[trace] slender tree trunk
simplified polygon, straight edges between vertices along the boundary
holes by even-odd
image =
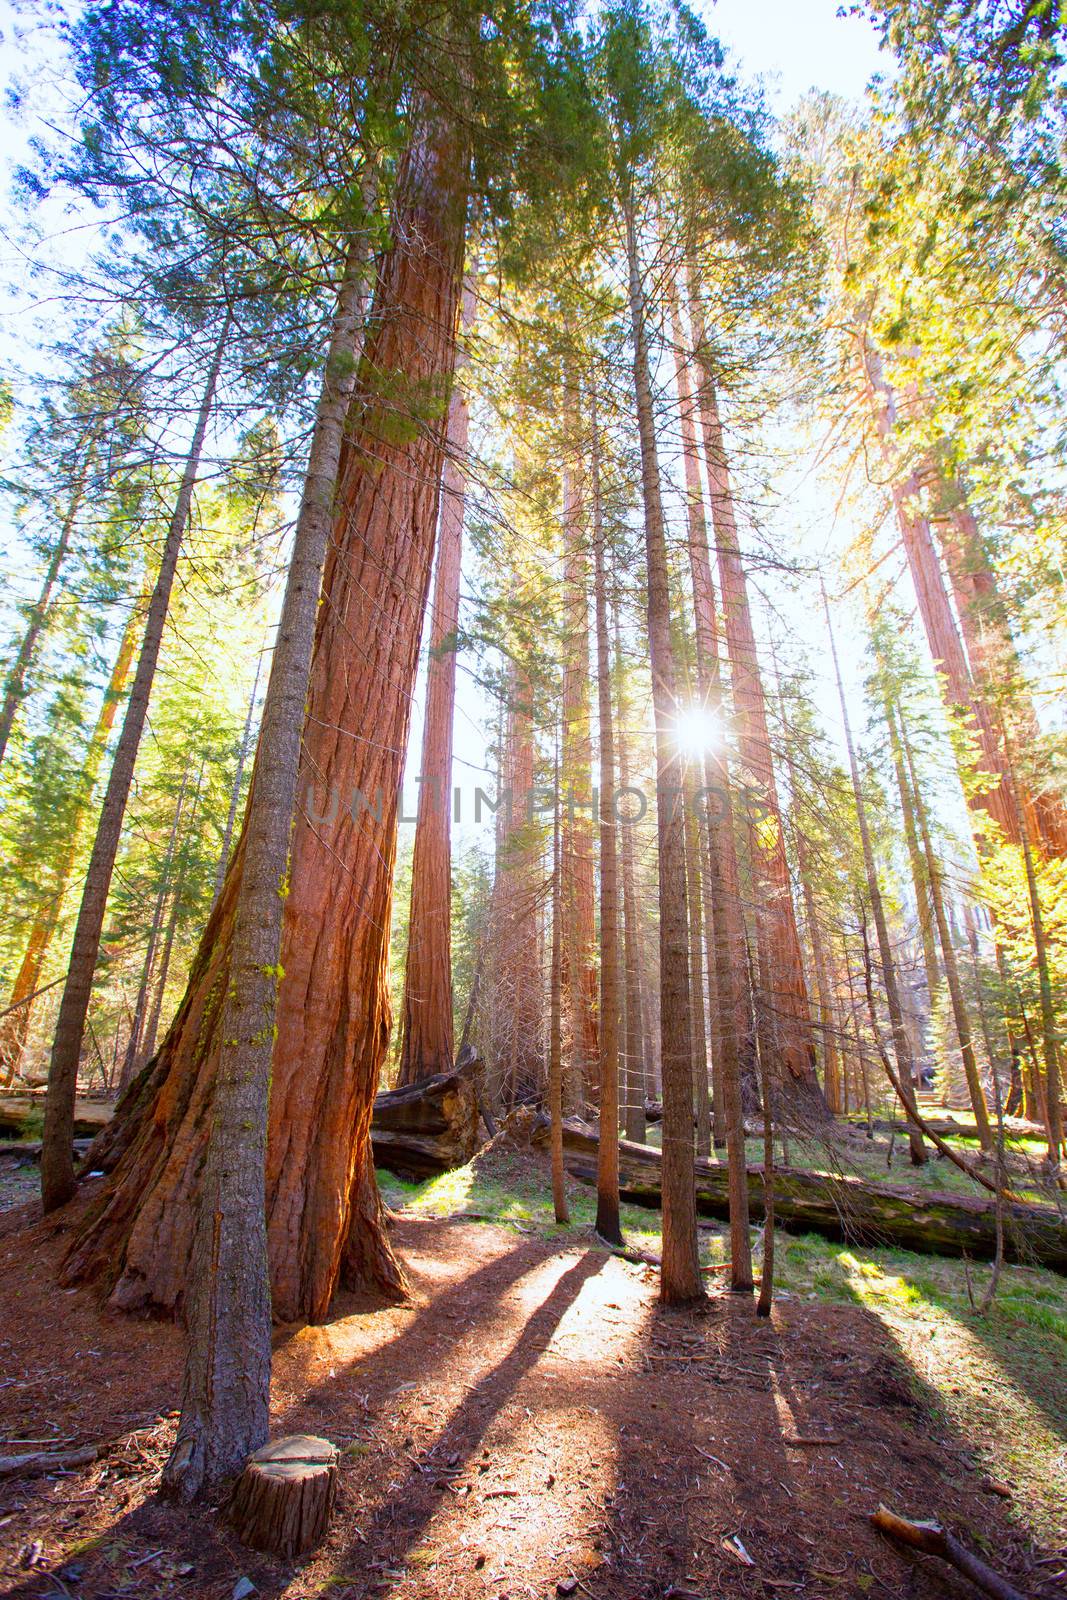
[[[635,875],[633,824],[626,813],[620,823],[625,965],[625,1087],[624,1128],[626,1139],[643,1144],[646,1136],[645,1099],[646,1093],[643,1014],[641,942]],[[614,642],[617,679],[616,697],[618,732],[620,789],[624,796],[630,787],[627,720],[628,706],[625,694],[619,618],[617,608],[614,615]]]
[[[739,1072],[739,1046],[748,1036],[749,1018],[742,987],[727,973],[725,989],[720,992],[719,963],[716,956],[720,925],[732,962],[739,963],[744,942],[737,863],[726,757],[718,632],[703,491],[700,477],[695,405],[676,285],[671,287],[671,315],[686,491],[688,550],[694,600],[697,671],[701,703],[721,732],[704,753],[705,808],[704,818],[708,863],[704,877],[704,916],[707,944],[707,988],[714,1077],[715,1144],[720,1147],[726,1140],[723,1071]],[[731,1064],[723,1064],[727,1049],[731,1055]]]
[[[148,994],[154,970],[156,953],[167,899],[170,891],[170,876],[185,800],[188,781],[188,768],[183,774],[174,809],[153,910],[138,989],[120,1079],[120,1087],[125,1088],[133,1074],[134,1067],[140,1055],[141,1032],[148,1003]]]
[[[595,898],[592,803],[588,592],[589,588],[588,551],[584,538],[585,490],[575,385],[569,377],[563,386],[568,458],[563,466],[563,599],[564,623],[562,784],[566,807],[563,832],[564,937],[563,942],[563,992],[569,1039],[571,1095],[593,1108],[599,1101],[598,1069],[600,1057],[596,1014],[597,980],[595,960]]]
[[[823,1059],[823,1091],[831,1111],[836,1114],[842,1109],[840,1083],[841,1066],[827,977],[825,951],[814,891],[813,874],[807,837],[797,817],[798,783],[780,676],[776,673],[779,711],[785,745],[788,782],[792,797],[791,820],[796,860],[814,967]]]
[[[159,1026],[180,914],[187,873],[187,859],[182,851],[171,901],[171,906],[152,1006],[145,1032],[141,1055],[142,1062],[148,1062],[154,1055]],[[190,817],[185,827],[186,835],[190,833],[198,811],[204,772],[202,763],[191,805]]]
[[[620,998],[618,934],[619,914],[617,831],[615,812],[615,744],[612,706],[604,527],[601,502],[599,430],[595,391],[591,400],[591,479],[600,766],[600,968],[598,1153],[596,1233],[611,1244],[623,1243],[619,1215],[619,1036]]]
[[[0,1023],[0,1085],[9,1083],[18,1070],[33,1015],[33,998],[39,989],[48,954],[61,918],[64,899],[75,869],[84,824],[88,816],[114,721],[129,679],[140,621],[140,606],[134,606],[127,620],[87,751],[81,778],[81,796],[63,855],[55,871],[50,897],[36,912],[9,999],[9,1013]],[[146,582],[141,599],[147,604],[149,589]]]
[[[548,1077],[552,1184],[554,1217],[558,1226],[569,1223],[569,1211],[566,1194],[562,1127],[563,1111],[562,1017],[562,957],[561,942],[562,920],[561,841],[559,807],[559,757],[557,753],[553,805],[553,851],[550,972],[550,1015]]]
[[[824,1119],[829,1113],[816,1077],[811,1020],[787,862],[764,697],[744,569],[738,537],[732,490],[714,382],[704,360],[705,334],[701,301],[690,283],[690,305],[696,377],[716,543],[734,709],[738,720],[742,763],[752,772],[773,825],[759,829],[759,893],[767,904],[768,976],[773,975],[773,990],[764,1000],[778,1020],[778,1033],[791,1101],[809,1118]]]
[[[648,590],[648,626],[656,732],[656,785],[660,910],[661,1038],[663,1098],[662,1149],[663,1243],[660,1288],[661,1298],[670,1304],[703,1298],[696,1231],[691,1028],[688,958],[689,938],[685,869],[684,819],[677,780],[675,667],[671,641],[671,609],[665,535],[650,376],[646,312],[632,206],[628,200],[625,213],[631,331],[640,448]]]
[[[450,404],[429,646],[419,795],[412,865],[412,882],[402,1018],[403,1037],[397,1086],[453,1070],[454,1050],[451,945],[451,779],[456,673],[456,632],[458,624],[469,424],[469,408],[463,387],[457,382]],[[463,289],[461,332],[470,334],[476,310],[476,263],[472,263]]]
[[[1058,1172],[1064,1141],[1061,1082],[1056,1023],[1048,950],[1033,851],[1024,828],[1021,841],[1030,906],[1032,929],[1039,984],[1042,1049],[1045,1068],[1044,1108],[1048,1137],[1047,1159],[1051,1168]],[[1017,795],[1013,788],[1013,798],[1018,806]]]
[[[508,1103],[536,1098],[545,1087],[541,1024],[544,986],[539,939],[539,905],[542,886],[540,843],[532,818],[535,758],[532,712],[532,686],[528,674],[512,662],[509,685],[495,873],[491,902],[491,967],[487,986],[491,994],[491,1024],[488,1030],[489,1059]]]
[[[892,739],[900,743],[910,780],[911,796],[926,862],[926,873],[942,954],[942,959],[969,1093],[981,1147],[986,1154],[993,1154],[995,1144],[980,1076],[954,947],[945,909],[940,865],[934,854],[925,804],[918,781],[911,747],[901,708],[887,707]]]
[[[919,843],[911,791],[904,768],[903,755],[888,698],[883,697],[883,704],[889,727],[891,753],[903,820],[905,839],[916,902],[924,966],[931,1006],[934,1002],[940,977],[935,946],[935,933],[931,911],[932,898],[927,869]]]
[[[888,1009],[900,1081],[911,1108],[915,1108],[913,1063],[898,990],[895,964],[876,870],[861,783],[828,603],[824,588],[823,602],[844,728],[870,903],[875,922]],[[926,1153],[921,1134],[909,1120],[909,1146],[912,1165],[925,1164]]]
[[[233,836],[246,765],[253,746],[253,722],[264,653],[262,649],[258,656],[252,689],[250,694],[234,778],[231,787],[228,811],[217,865],[212,904],[213,909],[220,895],[231,856]]]
[[[370,1118],[388,1035],[387,953],[399,788],[422,619],[431,571],[447,397],[454,358],[466,205],[467,155],[444,119],[415,105],[412,139],[397,172],[390,247],[380,261],[375,301],[348,419],[336,415],[337,377],[350,371],[359,340],[362,268],[354,263],[335,330],[343,349],[327,367],[325,432],[342,446],[335,497],[329,472],[316,473],[325,507],[333,509],[304,728],[303,755],[282,933],[277,1020],[269,1112],[266,1177],[267,1238],[274,1312],[278,1320],[324,1317],[338,1278],[397,1294],[403,1283],[384,1231],[370,1152]],[[223,998],[228,992],[232,933],[248,830],[246,826],[192,967],[189,986],[153,1067],[132,1085],[94,1159],[116,1168],[96,1212],[75,1238],[65,1268],[68,1282],[94,1273],[109,1277],[113,1304],[172,1309],[184,1289],[194,1200],[212,1110]],[[261,736],[252,793],[266,747]]]
[[[227,314],[215,346],[147,614],[141,649],[88,867],[54,1039],[47,1088],[41,1162],[42,1200],[46,1213],[67,1202],[75,1193],[72,1141],[77,1074],[108,895],[136,761],[148,709],[177,562],[189,516],[200,460],[230,323]]]
[[[703,914],[704,890],[700,861],[700,830],[696,806],[697,784],[693,762],[685,761],[685,777],[687,893],[690,917],[690,975],[696,1150],[698,1156],[707,1157],[711,1146],[711,1109],[709,1089],[707,1025],[705,1009],[704,975],[705,971]]]
[[[90,440],[77,472],[66,512],[50,557],[38,599],[29,613],[26,628],[6,677],[3,703],[0,707],[0,765],[3,761],[15,718],[27,692],[27,678],[35,662],[41,637],[48,624],[54,589],[69,551],[71,538],[84,497],[86,482],[95,452],[95,440]]]

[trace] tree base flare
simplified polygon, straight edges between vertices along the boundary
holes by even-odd
[[[242,1543],[289,1560],[314,1548],[325,1535],[336,1493],[338,1450],[328,1441],[314,1436],[296,1435],[275,1440],[254,1453],[237,1482],[227,1515]]]

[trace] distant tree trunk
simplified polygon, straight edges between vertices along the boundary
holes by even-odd
[[[67,510],[51,553],[37,601],[29,611],[26,628],[6,676],[3,703],[0,707],[0,765],[3,761],[15,718],[27,692],[27,678],[35,662],[42,635],[48,623],[55,587],[69,551],[71,538],[84,497],[87,478],[95,452],[95,440],[89,439],[72,486]]]
[[[456,632],[458,623],[463,532],[466,498],[466,461],[470,415],[465,392],[457,382],[450,402],[429,645],[419,794],[412,864],[412,880],[402,1019],[403,1036],[397,1087],[452,1070],[454,1037],[451,952],[451,780],[456,671]],[[462,333],[469,333],[474,322],[476,264],[472,263],[464,286],[461,321]]]
[[[910,782],[912,800],[926,862],[926,873],[942,954],[942,958],[968,1089],[981,1147],[984,1153],[992,1154],[996,1146],[980,1077],[961,980],[944,904],[940,865],[934,854],[924,799],[918,781],[909,739],[901,708],[886,706],[894,740],[898,739],[903,753]]]
[[[908,1105],[915,1109],[914,1068],[898,990],[895,964],[875,865],[858,764],[855,751],[828,603],[824,589],[823,602],[843,722],[870,904],[876,927],[884,984],[899,1077]],[[926,1152],[921,1134],[909,1118],[909,1146],[912,1165],[925,1164]]]
[[[685,868],[684,818],[675,773],[677,768],[675,669],[671,640],[671,608],[665,533],[650,374],[646,311],[632,205],[627,201],[625,216],[630,318],[640,450],[648,590],[648,627],[656,733],[656,776],[660,917],[660,996],[663,1103],[662,1140],[663,1241],[660,1286],[661,1298],[669,1304],[703,1298],[696,1231],[688,919]]]
[[[262,649],[257,658],[254,680],[248,703],[236,769],[231,787],[228,811],[217,865],[212,906],[213,910],[220,895],[231,856],[233,836],[247,762],[253,746],[253,722],[264,653]]]
[[[156,981],[154,998],[145,1031],[141,1054],[142,1062],[147,1062],[154,1054],[181,908],[187,873],[187,859],[182,851],[171,900],[170,914]],[[204,771],[203,763],[198,774],[197,786],[192,799],[189,820],[185,824],[186,834],[190,833],[198,811]]]
[[[140,1055],[141,1033],[148,1004],[148,995],[155,964],[156,951],[170,888],[170,876],[185,800],[188,781],[188,768],[183,773],[174,808],[155,898],[135,1004],[120,1079],[120,1088],[126,1088]]]
[[[632,820],[624,819],[621,824],[621,869],[623,892],[623,918],[625,961],[625,1086],[624,1129],[627,1140],[643,1143],[646,1136],[645,1104],[646,1088],[643,1016],[641,934],[637,902]],[[614,615],[614,644],[617,679],[616,696],[618,731],[620,792],[624,795],[630,788],[629,737],[626,722],[628,710],[623,678],[623,657],[617,608]]]
[[[341,446],[339,471],[316,470],[316,509],[334,506],[304,727],[303,757],[283,923],[266,1165],[267,1234],[274,1313],[279,1320],[324,1317],[339,1276],[397,1294],[403,1284],[382,1225],[369,1139],[373,1099],[388,1038],[387,954],[399,787],[422,619],[431,570],[446,409],[461,280],[468,162],[461,142],[437,114],[416,108],[413,137],[396,176],[390,247],[380,261],[375,299],[347,424],[336,408],[340,377],[350,372],[362,325],[362,263],[352,259],[334,322],[335,349],[324,378],[323,448]],[[74,1241],[66,1268],[68,1280],[94,1273],[111,1277],[113,1304],[172,1309],[183,1291],[197,1177],[210,1118],[234,920],[248,830],[246,826],[191,970],[189,987],[153,1067],[132,1085],[101,1158],[117,1166],[96,1211]],[[252,794],[266,747],[261,733]]]
[[[489,1062],[497,1078],[498,1096],[505,1104],[536,1098],[544,1088],[544,1063],[542,1051],[543,972],[539,939],[539,909],[542,886],[539,840],[532,816],[535,758],[532,711],[532,686],[528,674],[512,662],[509,679],[507,715],[499,801],[496,865],[490,907],[490,965],[487,977],[490,1017],[487,1031]]]
[[[1048,1136],[1047,1160],[1053,1170],[1058,1172],[1064,1141],[1061,1077],[1058,1046],[1058,1037],[1048,949],[1033,853],[1025,828],[1020,827],[1022,849],[1028,892],[1036,963],[1038,971],[1041,1023],[1042,1051],[1045,1068],[1044,1097],[1044,1115]],[[1011,793],[1018,817],[1020,804],[1017,788],[1013,785]]]
[[[178,557],[188,520],[203,446],[230,324],[230,315],[225,316],[208,372],[146,619],[145,632],[89,862],[53,1044],[47,1088],[41,1162],[42,1200],[46,1213],[67,1202],[75,1191],[72,1143],[74,1106],[79,1062],[108,895],[136,761],[149,704]]]
[[[1038,737],[1040,729],[1032,697],[1027,689],[1004,601],[978,526],[961,483],[944,484],[944,493],[950,502],[946,513],[935,522],[973,677],[979,693],[994,704],[1007,692],[1018,734],[1026,740]],[[1048,791],[1021,796],[1032,840],[1045,856],[1061,857],[1067,854],[1067,809],[1059,796]]]
[[[924,967],[931,1004],[935,999],[939,978],[931,910],[932,897],[927,869],[918,840],[911,790],[904,767],[903,755],[891,706],[887,696],[883,695],[883,705],[890,733],[890,748],[902,814],[905,838],[919,923]]]
[[[61,917],[64,899],[75,869],[84,824],[88,816],[114,721],[129,679],[140,621],[140,609],[136,605],[129,614],[88,747],[80,781],[81,794],[64,853],[56,868],[49,897],[36,912],[8,1002],[13,1009],[0,1022],[0,1084],[7,1085],[18,1071],[33,1015],[33,996],[38,991],[51,944]],[[147,603],[148,585],[142,591],[142,599]]]
[[[596,1233],[611,1244],[622,1244],[619,1210],[619,1033],[620,999],[618,936],[619,918],[617,831],[615,812],[615,755],[606,581],[605,538],[600,485],[600,444],[595,391],[591,399],[591,481],[599,732],[600,798],[599,840],[600,848],[600,964],[598,1152]]]
[[[764,1002],[778,1019],[778,1038],[787,1075],[782,1086],[797,1112],[817,1120],[825,1119],[829,1111],[817,1081],[811,1020],[775,778],[764,697],[744,569],[740,551],[729,471],[713,378],[704,361],[705,331],[699,296],[689,285],[694,358],[719,569],[734,709],[739,725],[741,759],[753,775],[774,826],[759,829],[758,869],[761,881],[760,893],[766,902],[767,969],[773,976],[773,989]]]
[[[823,1058],[823,1091],[831,1112],[836,1114],[842,1110],[840,1080],[841,1064],[828,982],[823,937],[816,903],[808,839],[797,817],[798,783],[780,676],[776,673],[779,711],[785,744],[787,773],[792,798],[791,819],[797,867],[814,968]]]
[[[566,807],[563,830],[563,996],[569,1036],[571,1097],[583,1098],[588,1108],[598,1105],[598,1066],[600,1058],[596,1019],[595,904],[591,762],[588,590],[588,554],[583,535],[585,508],[575,386],[569,378],[565,382],[564,412],[569,436],[563,472],[563,602],[564,620],[562,784]]]
[[[905,472],[892,442],[897,420],[897,398],[884,373],[882,359],[864,330],[860,330],[860,355],[863,379],[879,437],[883,458],[891,476],[890,490],[930,653],[940,677],[943,698],[949,710],[962,715],[976,735],[982,767],[993,780],[990,787],[967,803],[986,812],[997,823],[1011,843],[1020,844],[1027,807],[1015,808],[1010,791],[1012,778],[1007,753],[998,737],[992,709],[975,684],[951,606],[929,521],[921,509],[922,483],[917,472]],[[1030,830],[1036,829],[1036,818],[1030,805]]]
[[[704,817],[708,864],[704,875],[704,920],[707,945],[707,989],[714,1078],[715,1144],[720,1147],[726,1138],[723,1075],[740,1072],[740,1047],[749,1035],[749,1017],[742,986],[735,979],[743,951],[744,937],[725,740],[718,632],[703,491],[700,479],[696,413],[676,285],[671,286],[671,315],[686,491],[688,550],[694,600],[697,671],[701,702],[721,730],[719,740],[704,751],[705,808]],[[720,976],[717,949],[721,935],[735,969]],[[747,1217],[747,1184],[745,1188],[745,1212]]]

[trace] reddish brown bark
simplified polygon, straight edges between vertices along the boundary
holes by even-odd
[[[896,395],[886,377],[880,356],[865,336],[861,337],[863,379],[890,482],[890,490],[928,646],[940,678],[943,698],[949,710],[963,717],[976,738],[981,769],[988,775],[987,786],[968,803],[988,813],[1011,843],[1021,844],[1021,818],[1033,846],[1046,854],[1061,854],[1062,831],[1052,800],[1045,801],[1043,813],[1014,774],[1020,804],[1016,805],[1011,789],[1013,775],[998,728],[996,711],[981,686],[983,668],[990,669],[990,690],[996,687],[990,639],[982,636],[982,590],[987,601],[993,574],[979,575],[977,587],[967,572],[968,560],[976,561],[977,529],[965,505],[946,524],[949,530],[945,551],[961,615],[978,657],[970,662],[950,600],[929,519],[923,511],[923,481],[917,471],[907,472],[898,457],[893,438],[898,419]],[[934,473],[937,488],[944,488],[940,477]],[[1042,818],[1047,818],[1048,834],[1043,833]]]
[[[433,126],[412,144],[398,174],[391,247],[381,261],[375,303],[339,477],[334,535],[326,566],[312,671],[283,931],[266,1172],[266,1207],[274,1315],[281,1320],[325,1315],[344,1260],[345,1278],[368,1277],[389,1289],[398,1276],[382,1229],[370,1155],[369,1121],[389,1027],[387,956],[398,793],[422,618],[430,576],[444,428],[444,399],[454,359],[465,212],[466,159],[447,129]],[[107,1189],[71,1246],[65,1278],[107,1277],[113,1304],[173,1309],[181,1298],[220,1041],[216,1035],[245,846],[242,836],[194,962],[185,998],[154,1063],[131,1087],[93,1160],[115,1166]],[[375,399],[383,373],[388,403]]]
[[[792,1081],[791,1101],[809,1115],[824,1119],[828,1112],[816,1076],[810,1010],[791,890],[762,683],[748,597],[747,581],[739,543],[731,482],[713,378],[702,358],[705,340],[702,308],[690,285],[690,305],[698,395],[711,500],[734,709],[738,727],[740,755],[769,814],[756,831],[760,893],[765,905],[766,968],[770,990],[762,999],[776,1021],[776,1037],[784,1068]]]
[[[458,621],[463,530],[466,498],[466,458],[470,411],[463,388],[457,384],[450,403],[428,661],[418,807],[412,866],[412,882],[402,1021],[403,1043],[397,1078],[398,1086],[452,1070],[454,1046],[451,958],[451,776],[456,673],[456,632]],[[473,323],[476,301],[473,277],[469,276],[463,291],[462,329],[468,333]]]

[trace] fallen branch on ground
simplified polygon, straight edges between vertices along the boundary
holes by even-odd
[[[871,1516],[872,1524],[888,1538],[925,1554],[938,1557],[966,1576],[976,1587],[996,1600],[1026,1600],[1022,1593],[971,1552],[940,1524],[932,1522],[912,1522],[897,1515],[881,1504]]]

